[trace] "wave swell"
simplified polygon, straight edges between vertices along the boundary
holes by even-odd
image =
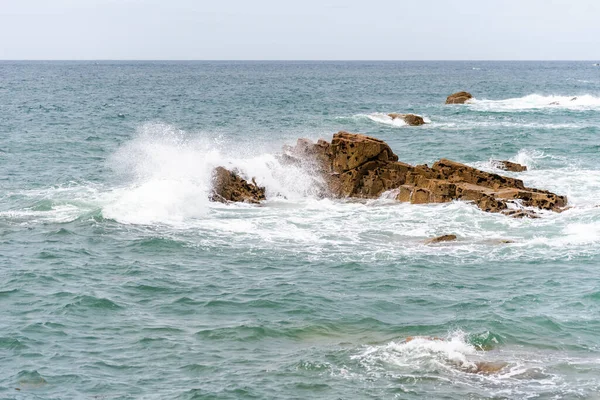
[[[499,112],[503,112],[526,111],[540,109],[552,109],[585,110],[595,110],[600,109],[600,98],[592,95],[573,95],[569,96],[551,95],[546,96],[537,94],[531,94],[526,96],[517,98],[511,98],[503,100],[472,99],[466,104],[471,108],[478,111]]]

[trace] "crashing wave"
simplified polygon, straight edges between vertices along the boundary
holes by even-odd
[[[562,109],[579,110],[600,109],[600,98],[592,95],[568,96],[559,96],[555,95],[545,96],[536,94],[533,94],[522,97],[502,100],[473,99],[468,103],[471,108],[480,111],[500,112],[513,111],[525,111],[539,109]]]
[[[114,200],[102,208],[105,217],[126,223],[149,224],[159,222],[177,223],[190,218],[203,217],[210,208],[218,206],[209,202],[208,198],[212,185],[212,175],[215,167],[222,166],[237,172],[245,179],[255,179],[258,185],[266,187],[267,198],[294,199],[316,196],[317,189],[314,176],[302,167],[284,163],[274,154],[266,153],[245,157],[242,149],[235,145],[221,145],[205,137],[196,137],[162,124],[147,124],[142,127],[135,138],[120,148],[110,161],[110,165],[124,183],[113,192]]]
[[[365,114],[358,114],[354,116],[354,118],[361,119],[367,119],[374,122],[394,127],[405,127],[410,125],[402,118],[394,117],[391,116],[395,113],[390,114],[386,113],[375,112],[377,113]],[[431,120],[429,118],[423,117],[423,121],[426,123],[431,123]]]

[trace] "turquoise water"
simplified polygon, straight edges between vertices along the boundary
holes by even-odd
[[[596,277],[600,258],[600,68],[583,62],[0,62],[0,398],[13,399],[278,399],[282,398],[357,399],[600,399],[600,283]],[[387,141],[403,162],[430,164],[442,156],[498,173],[490,159],[508,159],[528,165],[528,172],[505,174],[523,179],[525,184],[567,195],[571,209],[560,214],[546,213],[543,218],[519,220],[482,212],[466,203],[423,205],[398,204],[385,198],[364,202],[318,199],[310,172],[278,164],[277,152],[300,137],[329,139],[338,130],[364,133]],[[209,204],[210,170],[218,165],[234,167],[266,187],[269,200],[260,206]],[[415,112],[431,122],[423,127],[405,127],[384,117],[388,112]],[[499,374],[479,375],[467,371],[475,362],[507,362]],[[476,99],[468,105],[443,105],[446,95],[459,90],[470,90]],[[431,236],[456,233],[458,242],[428,246],[422,243]],[[443,337],[445,341],[419,339],[406,343],[404,338],[417,335]]]

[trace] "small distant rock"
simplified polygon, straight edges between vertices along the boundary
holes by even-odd
[[[122,113],[119,113],[117,116],[120,118],[124,118],[126,116]]]
[[[444,235],[433,238],[426,241],[425,244],[432,244],[436,243],[453,241],[457,239],[457,236],[453,234],[447,234],[449,235]]]
[[[468,92],[463,91],[455,93],[447,97],[445,105],[446,104],[463,104],[467,101],[473,98],[473,96]]]
[[[264,187],[259,187],[252,178],[252,184],[249,183],[234,172],[228,170],[223,167],[218,167],[213,170],[213,188],[209,198],[212,201],[225,202],[237,202],[258,203],[266,199]]]
[[[527,167],[523,165],[505,160],[493,160],[494,165],[498,168],[506,171],[517,172],[522,172],[527,171]]]
[[[410,126],[418,126],[426,124],[423,118],[423,117],[413,114],[405,114],[393,113],[389,113],[388,116],[393,119],[391,120],[398,119],[402,119]]]

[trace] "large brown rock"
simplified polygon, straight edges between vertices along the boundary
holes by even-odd
[[[257,203],[266,199],[264,187],[260,187],[255,183],[253,178],[251,185],[237,174],[222,167],[218,167],[213,170],[212,182],[213,186],[209,198],[211,201],[228,202],[240,202]]]
[[[515,213],[511,210],[520,209],[510,204],[555,211],[561,211],[567,204],[567,198],[547,191],[525,187],[522,180],[490,173],[447,159],[441,159],[429,167],[425,165],[412,166],[398,161],[398,157],[385,142],[368,136],[343,132],[334,134],[331,144],[321,140],[315,144],[304,139],[298,141],[297,146],[286,149],[287,154],[301,164],[313,164],[325,183],[327,195],[334,197],[376,198],[388,190],[397,200],[415,204],[442,203],[458,200],[472,202],[484,211],[505,213],[520,217],[534,217],[536,213],[528,212]]]
[[[449,95],[447,98],[445,104],[463,104],[467,101],[469,100],[473,97],[470,93],[463,91]]]
[[[393,113],[389,113],[388,116],[393,119],[392,120],[396,119],[400,119],[404,120],[405,123],[410,126],[419,126],[425,124],[423,117],[413,114],[405,114]]]
[[[333,171],[337,173],[343,173],[361,166],[371,161],[379,161],[384,162],[393,161],[397,161],[398,157],[393,153],[391,149],[384,141],[363,135],[349,133],[344,131],[334,134],[329,151]]]

